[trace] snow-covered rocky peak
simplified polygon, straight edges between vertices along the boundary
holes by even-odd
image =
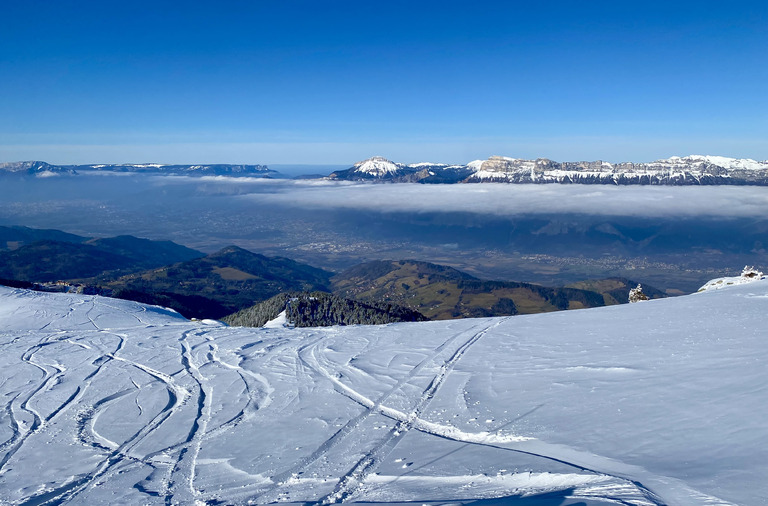
[[[731,170],[768,170],[768,161],[764,161],[760,162],[752,159],[739,159],[720,156],[706,155],[690,155],[683,157],[674,156],[667,159],[657,160],[652,164],[659,164],[668,165],[676,167],[685,167],[698,168],[705,165],[713,165]]]
[[[545,158],[541,158],[533,160],[498,156],[492,156],[486,160],[478,160],[471,162],[467,165],[475,172],[470,176],[469,181],[489,181],[508,182],[520,176],[529,178],[531,181],[535,181],[539,174],[547,170],[557,168],[557,163]]]
[[[485,170],[499,172],[538,169],[544,170],[553,168],[559,164],[547,158],[527,159],[516,158],[500,156],[492,156],[485,160],[477,160],[467,165],[473,167],[478,167],[478,170]],[[593,163],[601,164],[604,162],[588,162]],[[587,162],[579,162],[583,164]]]
[[[481,169],[482,165],[486,160],[478,159],[479,160],[474,160],[468,163],[467,167],[473,170],[477,171]]]
[[[736,285],[751,283],[760,280],[765,279],[765,274],[754,267],[745,266],[740,276],[734,277],[727,277],[717,278],[709,281],[697,291],[700,292],[720,289]]]
[[[381,156],[376,156],[354,164],[353,169],[356,172],[360,172],[376,176],[382,176],[398,172],[400,170],[401,166],[392,162]]]

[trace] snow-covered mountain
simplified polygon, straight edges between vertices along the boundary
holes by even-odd
[[[715,156],[692,155],[685,157],[673,157],[648,163],[627,162],[614,164],[602,161],[588,162],[558,162],[543,158],[531,160],[494,156],[486,160],[477,160],[464,165],[424,164],[398,164],[379,157],[360,162],[349,169],[335,172],[328,177],[332,179],[349,180],[377,180],[397,182],[447,183],[468,182],[545,183],[680,185],[713,185],[718,184],[741,185],[768,185],[768,161],[759,162],[751,159],[738,159]]]
[[[443,183],[452,183],[461,181],[473,172],[466,166],[424,162],[412,164],[406,164],[396,163],[379,156],[375,156],[357,163],[348,169],[334,172],[327,178],[334,180],[353,180],[403,182]]]
[[[211,164],[195,165],[143,164],[108,164],[86,165],[54,165],[39,161],[18,162],[0,163],[0,175],[19,174],[30,175],[38,177],[45,177],[53,175],[74,175],[92,172],[111,173],[142,173],[171,175],[189,175],[193,176],[212,175],[260,177],[281,177],[280,173],[270,169],[265,165]]]
[[[394,173],[399,172],[404,166],[392,162],[382,157],[376,156],[369,159],[354,164],[352,168],[354,172],[361,174],[365,174],[373,176],[383,176]]]
[[[66,167],[53,165],[40,161],[27,161],[23,162],[14,162],[0,163],[0,175],[22,175],[40,177],[47,177],[65,175],[75,175],[78,173],[71,167]]]
[[[357,163],[348,169],[334,172],[327,177],[332,180],[435,183],[449,184],[462,182],[549,183],[606,184],[629,185],[768,185],[768,162],[717,156],[693,155],[684,157],[673,157],[648,163],[623,162],[614,164],[602,161],[588,162],[558,162],[544,158],[532,160],[493,156],[485,160],[476,160],[464,165],[425,162],[410,164],[397,163],[378,156]],[[207,164],[203,165],[125,164],[79,165],[54,165],[44,162],[43,161],[0,163],[0,175],[28,175],[40,177],[94,173],[141,173],[173,175],[209,175],[267,177],[282,177],[280,173],[262,165]]]
[[[765,315],[768,310],[768,280],[688,296],[613,307],[529,316],[401,324],[300,329],[230,328],[213,321],[188,321],[165,309],[95,296],[41,293],[0,287],[0,395],[0,504],[140,504],[387,503],[646,505],[767,505],[768,419]]]
[[[265,165],[219,164],[169,165],[164,164],[112,164],[108,165],[102,165],[76,166],[78,171],[122,172],[151,173],[197,176],[204,175],[238,176],[261,177],[279,177],[280,173],[270,169]]]

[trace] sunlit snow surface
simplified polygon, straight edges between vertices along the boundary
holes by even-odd
[[[649,505],[768,504],[768,280],[716,291],[623,306],[531,316],[424,323],[306,329],[232,329],[209,322],[190,322],[167,310],[99,297],[29,292],[0,287],[0,441],[0,504],[239,504],[281,502],[348,502],[403,503]]]

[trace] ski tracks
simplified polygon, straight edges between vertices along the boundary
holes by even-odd
[[[36,361],[35,356],[38,352],[47,346],[59,343],[67,338],[60,332],[43,337],[38,343],[25,350],[21,356],[21,361],[32,366],[42,372],[42,377],[38,384],[25,395],[17,393],[7,407],[13,433],[11,438],[0,446],[0,452],[6,451],[0,460],[0,472],[4,469],[7,463],[22,447],[28,439],[41,431],[62,412],[80,395],[82,388],[78,387],[75,392],[60,405],[47,415],[43,415],[31,405],[34,398],[42,392],[48,391],[61,378],[65,371],[63,367],[58,364],[49,364]],[[85,379],[89,380],[99,372],[100,366]]]
[[[448,373],[469,348],[491,329],[503,323],[504,318],[477,331],[473,330],[468,338],[466,331],[455,334],[438,345],[436,349],[395,382],[392,387],[378,397],[375,401],[342,382],[336,373],[331,372],[333,365],[324,359],[318,348],[319,339],[297,348],[298,363],[331,382],[336,390],[366,408],[361,414],[351,419],[313,452],[293,466],[272,477],[275,485],[259,496],[259,502],[270,502],[278,497],[277,487],[292,477],[303,474],[308,467],[324,458],[336,447],[340,445],[358,429],[363,422],[373,414],[382,414],[395,421],[394,427],[341,478],[332,492],[317,501],[323,504],[340,502],[350,495],[366,475],[373,471],[382,459],[391,452],[409,428],[419,421],[419,416],[443,383]],[[383,405],[390,397],[400,391],[404,385],[415,379],[428,366],[437,367],[437,372],[424,390],[408,415],[387,407]]]
[[[365,479],[397,445],[418,420],[455,365],[473,344],[480,340],[489,331],[508,319],[504,318],[495,322],[472,335],[461,343],[450,356],[441,363],[437,373],[426,387],[408,415],[402,413],[396,410],[388,409],[379,402],[368,406],[370,411],[377,411],[396,420],[396,424],[388,433],[386,437],[375,446],[348,471],[339,481],[333,492],[318,500],[319,504],[332,504],[344,502],[360,485]],[[343,388],[345,393],[354,395],[353,400],[359,401],[366,398],[350,388]],[[403,382],[398,382],[397,389],[417,375],[420,369],[411,371]],[[328,375],[327,377],[339,385],[339,380]],[[440,347],[433,360],[439,355],[445,347]],[[386,397],[395,392],[391,391]]]
[[[316,354],[316,350],[312,349],[312,366],[325,377],[336,385],[340,393],[368,408],[367,413],[378,412],[396,422],[385,438],[381,440],[370,450],[340,479],[332,492],[316,501],[323,505],[343,503],[352,498],[369,475],[375,472],[378,466],[397,446],[408,431],[413,429],[428,434],[462,443],[476,445],[533,456],[567,465],[584,472],[616,479],[637,491],[639,504],[662,506],[667,504],[664,497],[674,500],[669,504],[684,505],[693,498],[698,503],[713,506],[733,506],[726,502],[693,490],[681,481],[655,475],[642,468],[574,449],[563,445],[553,444],[530,438],[486,432],[468,433],[451,426],[425,421],[421,416],[455,366],[471,347],[490,331],[504,322],[506,318],[483,329],[461,343],[449,357],[441,364],[437,373],[423,392],[409,413],[386,407],[381,401],[375,402],[343,382],[322,365]],[[411,371],[395,388],[407,382],[419,371]],[[394,391],[390,391],[383,398],[389,397]],[[625,504],[621,499],[615,498],[618,503]]]
[[[179,339],[180,351],[180,360],[186,376],[192,379],[197,393],[195,402],[196,412],[184,441],[149,456],[176,454],[175,461],[169,465],[163,482],[165,485],[158,495],[165,497],[165,504],[191,504],[202,500],[202,493],[195,487],[198,459],[203,443],[250,417],[252,413],[269,405],[274,389],[265,377],[240,366],[231,364],[221,359],[218,350],[218,346],[208,330],[191,329],[182,333]],[[216,392],[213,382],[203,373],[203,367],[212,365],[238,375],[244,386],[247,396],[247,401],[240,411],[233,417],[217,426],[211,427],[212,413]]]
[[[42,377],[28,393],[21,392],[16,394],[6,408],[10,418],[10,426],[13,432],[12,437],[1,446],[0,471],[31,437],[41,432],[61,415],[70,412],[72,407],[81,406],[73,416],[77,439],[83,444],[109,453],[90,472],[74,477],[58,487],[35,493],[20,500],[18,504],[63,504],[82,493],[119,463],[126,460],[149,465],[153,464],[129,453],[135,447],[179,409],[179,405],[191,394],[169,375],[145,365],[119,356],[125,344],[125,335],[112,332],[101,328],[91,315],[95,305],[92,300],[81,301],[77,306],[90,302],[92,306],[85,311],[85,321],[94,329],[85,329],[71,332],[61,331],[44,336],[38,343],[24,350],[20,360],[42,371]],[[144,426],[121,444],[109,440],[97,433],[93,426],[103,410],[113,402],[134,390],[124,390],[105,396],[88,407],[82,406],[82,399],[105,366],[112,362],[121,362],[146,374],[165,385],[169,396],[168,404]],[[32,407],[31,402],[37,395],[50,390],[67,372],[55,362],[47,363],[35,360],[35,354],[45,347],[62,342],[92,352],[91,361],[96,368],[83,378],[72,394],[45,416]],[[100,336],[116,337],[117,344],[106,351]],[[73,318],[75,307],[62,317]],[[134,379],[130,378],[134,388],[139,389]],[[140,318],[123,310],[140,322]]]
[[[638,476],[656,481],[646,471],[598,456],[585,454],[570,448],[521,437],[490,432],[468,433],[449,425],[444,425],[424,420],[422,416],[455,366],[473,345],[494,328],[505,322],[506,317],[474,333],[464,340],[458,339],[466,333],[456,335],[437,348],[436,352],[421,362],[404,376],[387,392],[375,401],[341,381],[341,377],[333,372],[332,364],[324,360],[315,345],[307,346],[300,350],[299,355],[303,363],[333,383],[338,391],[366,408],[365,412],[352,420],[321,445],[316,452],[295,467],[273,478],[277,484],[284,478],[301,474],[308,465],[320,459],[349,435],[372,413],[378,413],[394,421],[394,425],[387,434],[368,450],[338,481],[333,491],[315,501],[323,505],[343,503],[351,499],[365,481],[397,447],[410,429],[462,443],[476,445],[530,455],[558,462],[592,474],[615,478],[636,489],[647,504],[660,505],[666,504],[655,492],[633,477]],[[418,375],[422,369],[431,364],[439,364],[437,372],[407,413],[384,405],[385,401]],[[266,494],[259,498],[271,498],[273,494]],[[445,358],[446,351],[453,351]]]
[[[194,487],[194,480],[198,457],[203,437],[206,432],[211,416],[211,405],[213,393],[213,389],[208,380],[201,374],[192,354],[188,336],[194,332],[190,330],[184,332],[179,340],[181,347],[181,360],[187,374],[194,379],[198,389],[197,412],[183,447],[180,451],[176,463],[171,469],[168,484],[168,495],[166,495],[166,504],[170,504],[171,500],[185,504],[192,504],[201,495]],[[196,333],[197,338],[205,333]],[[213,356],[209,353],[208,357],[212,360]]]

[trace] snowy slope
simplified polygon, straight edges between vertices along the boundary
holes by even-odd
[[[709,281],[698,290],[698,292],[728,288],[734,285],[746,284],[765,279],[764,273],[758,270],[753,267],[745,266],[741,275],[734,277],[726,277],[716,278]]]
[[[633,505],[768,504],[768,342],[764,319],[768,305],[768,280],[720,290],[623,306],[520,317],[309,329],[244,329],[189,321],[160,308],[93,296],[39,293],[0,287],[0,391],[4,404],[0,424],[0,504],[234,504],[288,502],[472,503],[546,504]]]

